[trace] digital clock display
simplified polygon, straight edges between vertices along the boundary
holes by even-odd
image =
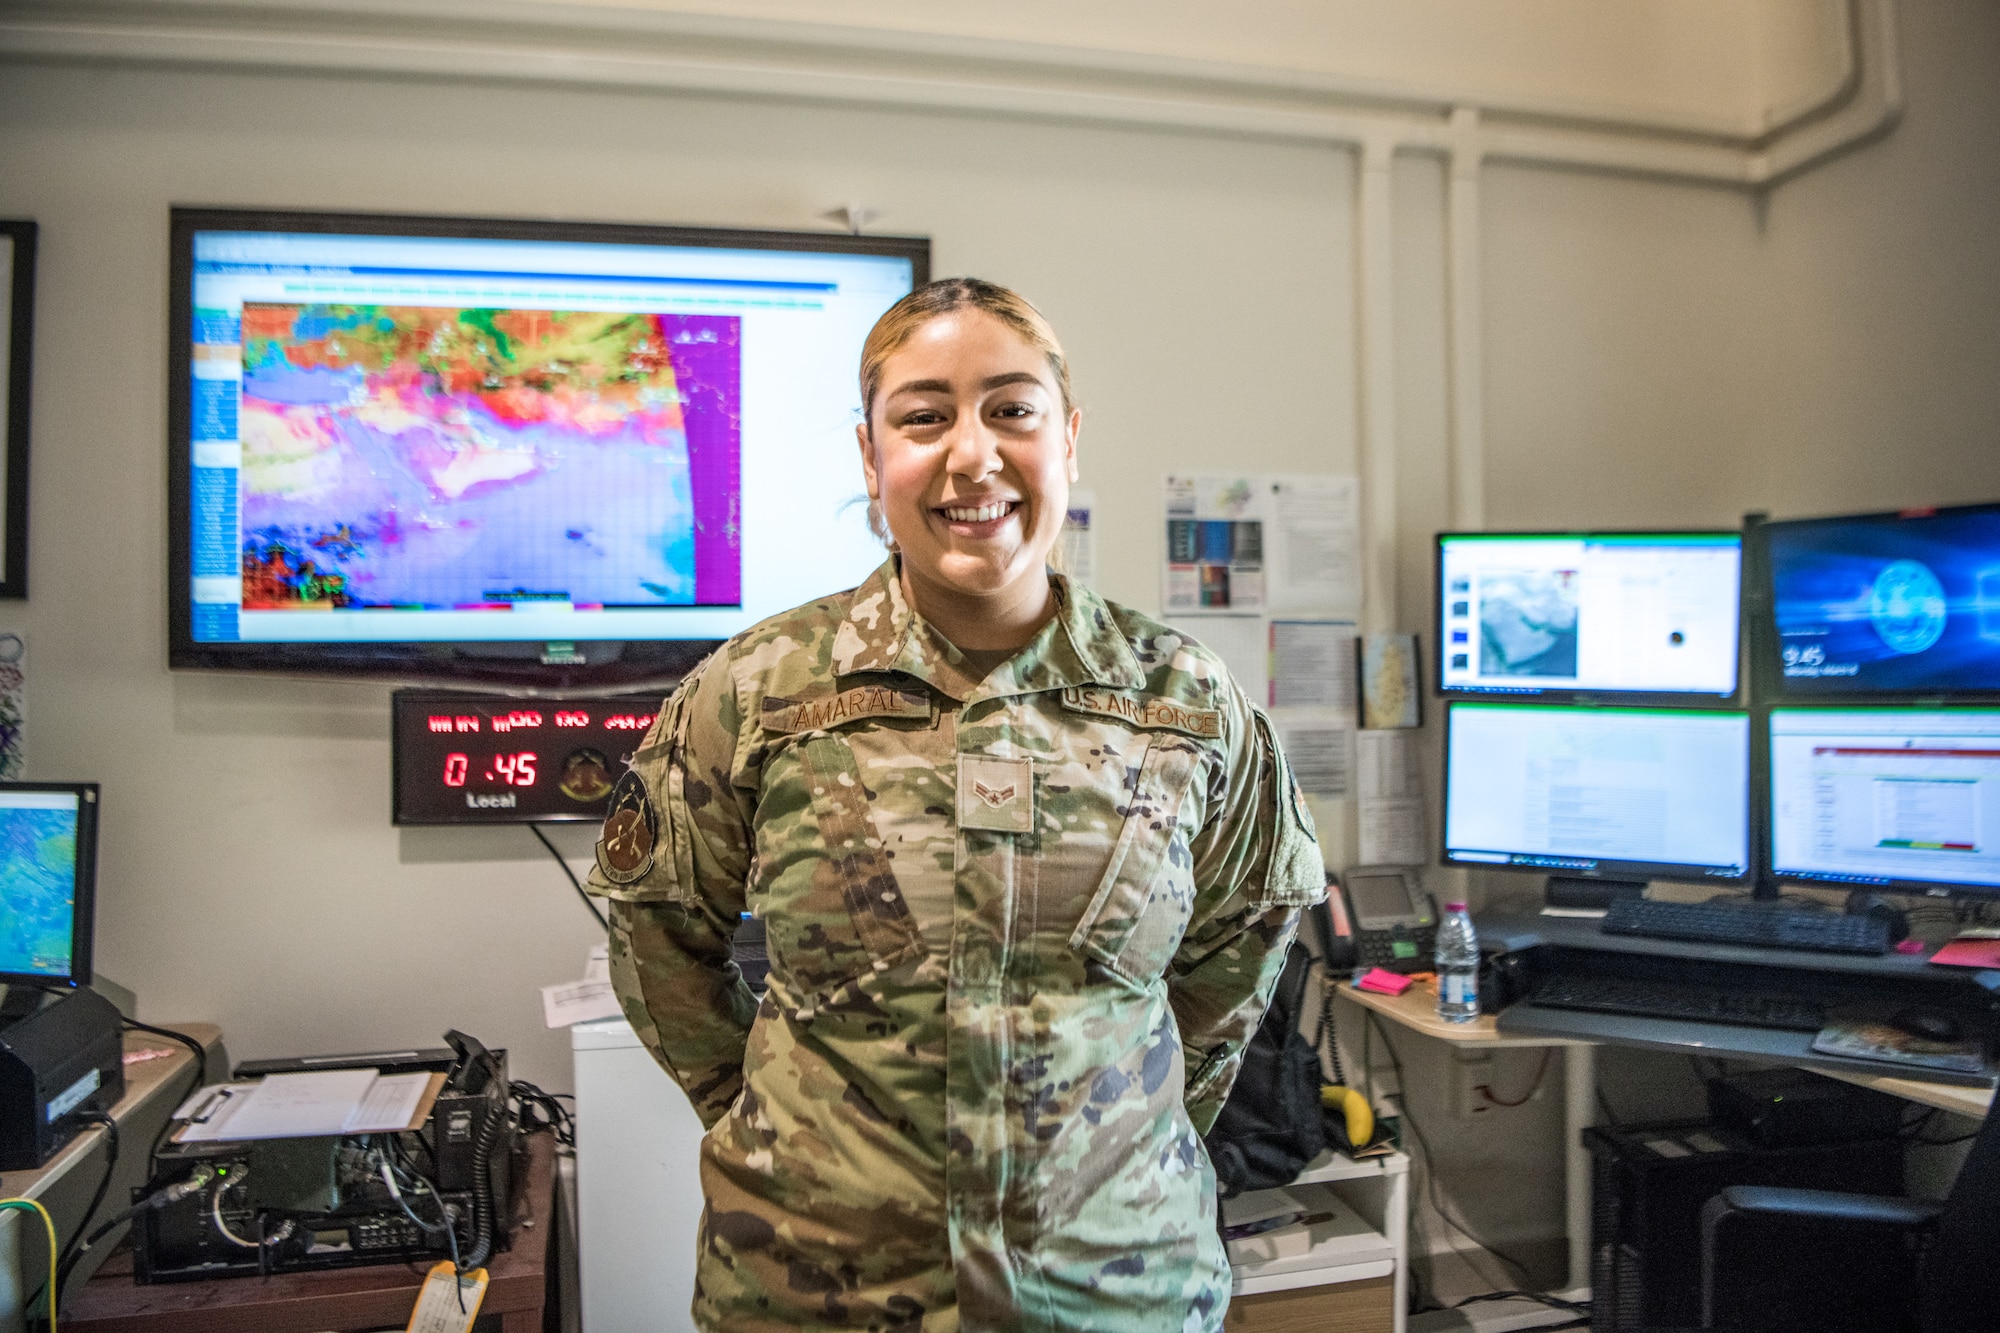
[[[393,700],[393,822],[398,825],[485,824],[602,820],[613,786],[653,724],[666,692],[598,698],[533,699],[462,692],[403,690]]]

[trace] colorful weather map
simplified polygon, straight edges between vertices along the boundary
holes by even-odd
[[[242,308],[241,521],[243,610],[502,609],[529,602],[565,602],[579,607],[734,604],[741,589],[737,510],[740,320],[718,316],[246,302]]]
[[[70,970],[74,906],[77,815],[74,809],[39,807],[0,807],[0,972],[62,976]]]

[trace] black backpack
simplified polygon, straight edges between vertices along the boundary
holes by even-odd
[[[1305,1165],[1329,1147],[1321,1106],[1322,1071],[1317,1053],[1298,1031],[1312,959],[1303,945],[1294,942],[1261,1025],[1246,1048],[1241,1069],[1229,1097],[1205,1140],[1223,1198],[1232,1197],[1246,1190],[1277,1187],[1291,1183]]]

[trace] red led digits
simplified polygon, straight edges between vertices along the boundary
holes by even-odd
[[[488,780],[496,780],[503,785],[530,786],[536,781],[537,755],[532,752],[523,752],[516,754],[503,754],[494,756],[492,770],[487,774]]]
[[[589,712],[577,710],[570,711],[557,711],[554,715],[554,725],[558,728],[580,728],[587,727],[591,721]]]
[[[617,714],[605,718],[603,726],[610,730],[647,730],[652,724],[655,716],[651,714]]]
[[[443,783],[449,787],[462,787],[466,784],[469,768],[469,756],[462,753],[453,753],[446,756],[443,773]]]

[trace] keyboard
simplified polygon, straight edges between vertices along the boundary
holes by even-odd
[[[1786,996],[1740,992],[1709,987],[1590,976],[1551,976],[1539,981],[1528,999],[1540,1006],[1689,1021],[1711,1022],[1816,1033],[1826,1025],[1826,1011],[1818,1004]]]
[[[1685,903],[1637,898],[1614,899],[1601,925],[1603,933],[1722,944],[1880,956],[1891,948],[1887,924],[1876,918],[1758,903],[1728,902]]]

